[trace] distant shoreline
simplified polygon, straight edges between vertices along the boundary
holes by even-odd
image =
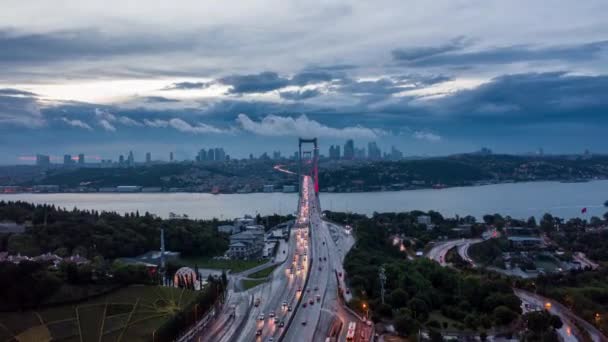
[[[331,194],[369,193],[378,193],[423,190],[438,190],[454,188],[477,187],[493,185],[508,184],[534,183],[551,182],[569,184],[587,183],[597,181],[608,180],[608,178],[593,178],[595,179],[551,180],[524,180],[520,181],[514,180],[496,181],[480,181],[473,184],[450,185],[442,184],[430,186],[419,186],[396,189],[368,190],[336,191],[326,191],[321,190],[320,193]],[[274,191],[270,192],[260,191],[238,192],[221,192],[216,193],[205,191],[190,191],[186,190],[170,191],[164,191],[159,191],[36,191],[0,192],[0,195],[9,195],[30,194],[34,195],[43,194],[109,194],[113,195],[136,194],[175,194],[179,193],[198,194],[208,194],[216,196],[223,195],[237,195],[258,194],[269,193],[267,194],[282,193],[288,194],[291,193],[297,193],[297,191],[293,192]],[[0,190],[3,187],[14,187],[9,185],[0,185]],[[147,187],[140,187],[144,189]]]

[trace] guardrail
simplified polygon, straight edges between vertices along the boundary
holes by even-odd
[[[308,285],[308,282],[310,278],[310,273],[312,269],[312,265],[314,258],[313,248],[310,248],[308,260],[309,265],[306,276],[306,279],[299,298],[293,311],[285,325],[285,328],[281,332],[278,338],[278,341],[283,341],[284,337],[292,323],[295,318],[297,311],[300,307],[301,302],[304,297],[304,294]],[[310,221],[309,218],[309,237],[311,236],[312,232]],[[310,239],[311,243],[309,246],[312,247],[312,239]]]

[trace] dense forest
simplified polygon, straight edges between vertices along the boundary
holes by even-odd
[[[158,250],[160,246],[160,227],[165,229],[166,250],[181,252],[184,256],[214,256],[223,254],[228,246],[228,236],[217,232],[216,228],[221,222],[214,220],[205,221],[201,220],[177,219],[164,220],[147,213],[142,214],[134,213],[123,216],[117,213],[80,210],[67,210],[47,205],[35,205],[23,202],[8,202],[0,201],[0,221],[14,221],[20,223],[27,223],[25,234],[0,234],[0,251],[5,250],[12,254],[18,254],[32,256],[48,252],[52,252],[62,256],[77,254],[89,258],[99,255],[108,259],[137,256],[151,250]]]
[[[390,222],[382,222],[378,217],[368,218],[359,217],[354,225],[357,242],[346,258],[344,266],[353,292],[357,299],[351,303],[356,308],[360,309],[361,301],[369,302],[373,315],[377,319],[392,319],[399,333],[406,335],[414,334],[422,326],[430,329],[442,327],[447,328],[446,318],[456,323],[451,327],[460,330],[467,329],[483,331],[495,327],[508,326],[518,318],[521,312],[520,301],[514,294],[509,281],[499,276],[489,276],[462,273],[443,267],[428,259],[407,260],[406,255],[391,243],[392,232],[399,229]],[[380,298],[379,270],[382,265],[385,269],[386,277],[386,303],[382,304]],[[440,324],[441,319],[445,324]]]

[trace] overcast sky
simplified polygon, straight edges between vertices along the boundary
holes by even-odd
[[[277,149],[288,155],[297,148],[297,136],[319,137],[324,155],[329,146],[353,138],[358,146],[374,140],[385,151],[393,144],[407,155],[436,155],[473,151],[485,146],[504,153],[521,153],[541,148],[550,153],[608,152],[605,135],[608,125],[608,1],[594,1],[471,1],[449,0],[419,1],[107,1],[25,1],[1,0],[0,23],[0,164],[19,164],[38,152],[58,156],[81,153],[94,157],[114,159],[132,149],[140,160],[149,150],[155,159],[167,159],[170,150],[182,158],[192,158],[199,148],[221,145],[236,158]]]

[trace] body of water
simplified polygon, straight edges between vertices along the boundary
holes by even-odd
[[[394,212],[416,210],[435,210],[445,216],[470,215],[480,218],[486,214],[498,213],[516,218],[540,217],[547,212],[563,218],[601,216],[608,210],[603,204],[608,198],[608,180],[582,183],[538,182],[501,184],[481,186],[388,192],[348,193],[320,193],[322,209],[337,211],[349,211],[371,215],[374,212]],[[167,218],[170,212],[178,214],[186,214],[190,217],[204,219],[215,218],[226,219],[240,217],[246,214],[286,214],[295,212],[297,204],[297,194],[272,193],[228,194],[217,195],[198,193],[139,193],[127,194],[105,193],[63,193],[59,194],[26,194],[0,195],[0,200],[24,201],[36,203],[47,203],[66,208],[94,209],[101,211],[133,212],[137,210],[141,213],[148,212]],[[582,208],[587,208],[587,213],[581,213]]]

